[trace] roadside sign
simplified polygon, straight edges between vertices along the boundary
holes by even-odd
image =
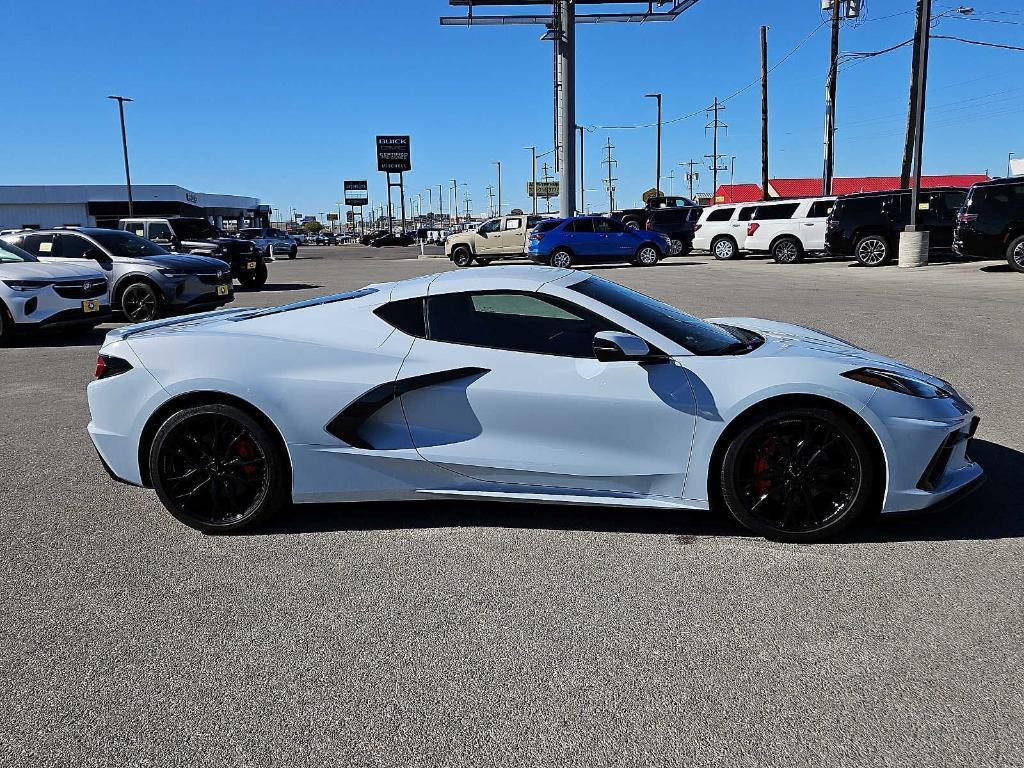
[[[542,181],[536,183],[536,197],[544,199],[549,199],[559,196],[559,181]],[[534,182],[527,182],[527,195],[532,198],[534,195]]]
[[[368,204],[368,183],[364,180],[346,180],[344,183],[344,199],[346,205],[360,207]]]
[[[339,217],[337,213],[328,213],[327,212],[326,217],[328,221],[336,221],[340,218]]]
[[[376,139],[378,171],[388,173],[400,173],[410,171],[411,167],[410,137],[406,135],[378,135]]]

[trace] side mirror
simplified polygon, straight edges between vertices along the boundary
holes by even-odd
[[[651,355],[651,350],[646,342],[633,334],[611,331],[604,331],[596,333],[593,342],[593,348],[595,356],[599,361],[605,362],[648,359]]]
[[[100,249],[96,248],[91,248],[82,253],[82,258],[89,259],[100,262],[110,261],[110,257]]]

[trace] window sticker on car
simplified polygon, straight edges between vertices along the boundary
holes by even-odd
[[[143,228],[138,228],[134,230],[134,233],[139,236],[145,236],[145,232]]]
[[[39,243],[39,251],[42,253],[47,253],[52,251],[52,242],[43,241]]]

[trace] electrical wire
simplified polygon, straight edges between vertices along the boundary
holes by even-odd
[[[951,40],[973,45],[987,47],[1010,50],[1017,51],[1024,51],[1024,47],[968,39],[955,36],[941,35],[931,35],[931,39],[940,39]]]

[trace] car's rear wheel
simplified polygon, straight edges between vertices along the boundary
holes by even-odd
[[[268,277],[268,270],[265,263],[262,263],[257,266],[256,272],[246,273],[239,277],[239,281],[245,288],[259,288],[266,284]]]
[[[639,229],[641,226],[641,221],[633,218],[627,218],[622,221],[624,227],[631,229]]]
[[[839,533],[876,504],[874,464],[870,450],[864,439],[848,420],[829,410],[813,407],[796,407],[765,414],[752,420],[729,443],[722,461],[719,480],[722,498],[730,514],[745,527],[770,539],[797,542],[820,541]]]
[[[772,246],[771,253],[775,262],[781,264],[792,264],[801,261],[804,255],[802,246],[796,238],[788,237],[784,237],[775,242]]]
[[[670,239],[669,254],[671,256],[677,256],[681,254],[683,250],[683,242],[678,239]]]
[[[137,323],[150,321],[159,318],[162,305],[162,299],[158,291],[148,283],[139,281],[130,284],[121,292],[120,301],[121,310],[129,322]]]
[[[283,449],[267,430],[248,414],[236,407],[222,404],[210,404],[183,409],[171,415],[158,430],[151,445],[148,460],[151,481],[162,503],[175,518],[189,526],[205,532],[231,532],[249,529],[267,521],[286,506],[290,500],[288,463]]]
[[[473,262],[473,257],[469,248],[464,246],[457,246],[452,252],[452,261],[459,267],[469,267]]]
[[[297,252],[298,250],[296,245],[292,245],[289,251],[288,256],[289,259],[295,259],[297,256]]]
[[[638,249],[633,262],[638,266],[648,267],[657,265],[660,258],[660,254],[658,250],[655,246],[649,244],[645,244]]]
[[[1024,274],[1024,235],[1011,242],[1007,250],[1007,258],[1009,266],[1013,269]]]
[[[574,263],[573,254],[569,251],[564,249],[560,249],[551,254],[550,261],[551,267],[568,268],[572,268]]]
[[[722,260],[728,260],[735,259],[738,254],[738,248],[736,243],[731,237],[719,237],[714,240],[711,245],[711,252],[715,259]]]
[[[854,254],[857,261],[864,266],[871,267],[881,266],[889,262],[891,248],[888,242],[884,237],[877,235],[869,235],[859,239],[855,245]]]
[[[0,302],[0,346],[5,346],[9,343],[12,333],[12,323],[8,320],[6,307]]]

